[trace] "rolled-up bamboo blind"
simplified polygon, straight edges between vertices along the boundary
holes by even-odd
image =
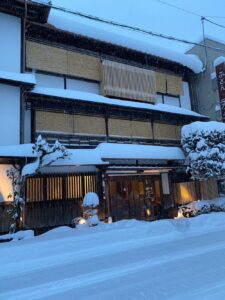
[[[112,61],[104,60],[102,63],[102,73],[101,90],[103,95],[134,100],[144,101],[151,102],[155,102],[156,96],[156,87],[155,72],[148,70]]]

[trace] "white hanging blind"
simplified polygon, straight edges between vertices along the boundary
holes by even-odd
[[[128,99],[142,101],[151,102],[155,102],[156,98],[156,85],[155,72],[149,70],[136,67],[120,63],[107,60],[102,61],[102,72],[101,91],[104,96],[109,96]]]

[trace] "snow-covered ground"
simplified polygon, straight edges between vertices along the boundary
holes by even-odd
[[[213,213],[189,219],[165,220],[153,222],[135,221],[122,221],[111,224],[101,224],[97,227],[89,228],[82,226],[78,229],[73,229],[66,227],[61,227],[38,237],[19,241],[0,244],[0,299],[65,299],[161,299],[225,299],[225,213]]]

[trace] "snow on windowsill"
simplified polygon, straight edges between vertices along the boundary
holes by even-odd
[[[109,98],[99,95],[91,93],[75,91],[62,89],[48,88],[37,88],[37,87],[32,90],[32,93],[37,94],[56,97],[64,98],[79,101],[84,101],[104,104],[136,108],[149,110],[153,111],[157,111],[190,116],[199,117],[203,118],[204,116],[190,110],[169,105],[160,103],[153,104],[147,103],[130,101],[117,99],[113,99]]]

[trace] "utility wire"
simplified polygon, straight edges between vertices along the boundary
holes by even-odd
[[[170,3],[166,2],[162,0],[154,0],[162,4],[166,5],[170,7],[172,7],[187,13],[198,17],[202,17],[201,15],[189,10],[182,8]]]
[[[225,26],[217,23],[213,21],[212,21],[205,17],[204,19],[206,19],[204,20],[212,24],[220,27],[225,29]]]
[[[45,5],[49,7],[59,11],[77,16],[91,20],[102,23],[125,29],[132,30],[130,31],[138,32],[157,37],[177,42],[181,42],[181,43],[193,45],[206,48],[211,49],[218,51],[225,52],[225,50],[221,48],[218,48],[191,41],[185,39],[181,39],[176,37],[150,31],[137,27],[105,19],[95,16],[76,11],[71,10],[66,8],[54,5],[50,3],[45,3]],[[29,0],[29,2],[37,3],[39,4],[43,4],[43,2],[38,0]]]

